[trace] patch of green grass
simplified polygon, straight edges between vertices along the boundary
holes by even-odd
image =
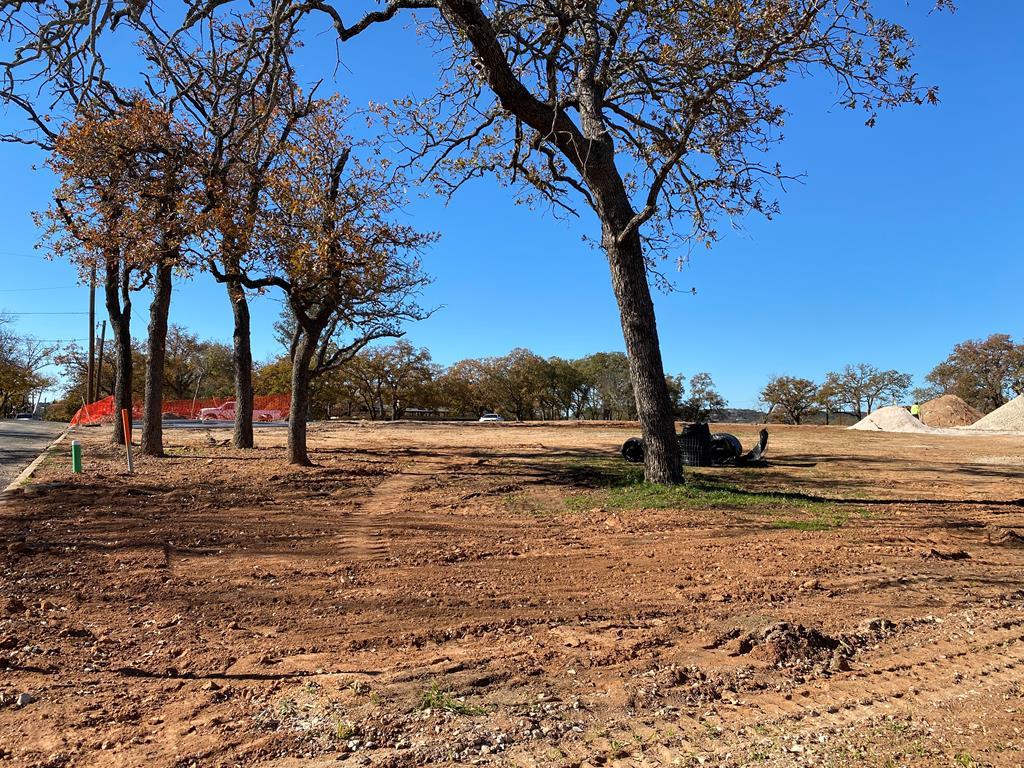
[[[803,530],[832,530],[846,522],[849,514],[837,510],[836,505],[827,501],[804,498],[799,495],[748,490],[712,479],[695,470],[688,470],[685,483],[673,487],[644,482],[642,467],[615,459],[595,459],[587,462],[577,461],[574,467],[578,474],[587,478],[596,489],[571,496],[566,502],[570,510],[582,511],[596,507],[625,510],[640,509],[741,509],[764,513],[783,511],[798,511],[804,514],[799,518],[777,521],[776,527]]]
[[[282,716],[288,716],[296,714],[298,708],[294,699],[287,697],[280,700],[278,704],[278,713]]]
[[[335,725],[335,735],[338,740],[346,741],[358,734],[358,726],[350,722],[342,720],[338,720]]]
[[[778,529],[784,529],[810,532],[834,530],[842,526],[848,519],[847,515],[840,513],[835,513],[800,519],[780,519],[772,521],[772,527]]]
[[[879,518],[881,515],[881,510],[873,509],[862,507],[854,507],[849,509],[849,513],[865,520],[871,520]]]
[[[905,721],[892,719],[886,722],[886,724],[889,730],[896,734],[901,734],[908,730],[909,726],[909,723]]]
[[[906,753],[916,756],[924,756],[928,753],[922,740],[918,738],[913,740],[906,748]]]
[[[479,715],[487,712],[486,707],[472,705],[454,696],[450,692],[442,690],[436,683],[421,696],[419,710],[436,709],[463,715]]]
[[[610,753],[612,758],[618,759],[626,757],[630,754],[626,743],[618,740],[613,739],[610,743]]]
[[[711,739],[719,739],[723,735],[723,731],[718,725],[706,720],[702,720],[701,724],[707,737]]]

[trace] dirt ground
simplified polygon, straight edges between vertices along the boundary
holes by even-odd
[[[405,766],[478,764],[512,766],[925,766],[1024,766],[1024,437],[883,434],[814,427],[772,427],[767,468],[693,470],[688,488],[670,492],[643,486],[614,451],[635,429],[628,426],[398,424],[313,424],[313,469],[290,468],[282,462],[284,431],[261,428],[255,452],[231,450],[226,429],[168,431],[169,458],[140,461],[130,477],[103,429],[79,429],[88,471],[73,477],[63,443],[28,486],[0,502],[0,764],[15,766]],[[746,446],[757,428],[733,427]]]

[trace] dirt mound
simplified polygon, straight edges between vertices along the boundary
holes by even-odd
[[[1024,431],[1024,395],[1020,395],[982,418],[968,428],[975,430],[1006,431]]]
[[[749,655],[774,667],[781,668],[791,667],[799,669],[824,668],[840,668],[844,666],[842,660],[849,656],[852,650],[848,645],[815,629],[787,622],[779,622],[743,636],[738,639],[735,655]]]
[[[944,428],[974,425],[984,415],[956,395],[946,394],[921,404],[921,420],[926,426]]]
[[[849,428],[856,430],[895,432],[929,432],[931,429],[909,413],[907,409],[901,406],[887,406],[877,410]]]

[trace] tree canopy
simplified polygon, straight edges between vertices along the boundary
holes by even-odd
[[[1024,343],[1018,345],[1008,334],[993,334],[984,339],[973,339],[958,343],[948,357],[929,372],[926,378],[936,389],[939,394],[955,394],[974,407],[986,413],[999,407],[1011,398],[1024,393]]]

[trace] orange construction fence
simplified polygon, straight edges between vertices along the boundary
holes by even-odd
[[[169,400],[163,402],[161,410],[166,418],[214,420],[224,420],[233,421],[235,417],[234,398],[203,398],[194,400]],[[287,419],[290,407],[290,395],[273,395],[269,396],[255,396],[254,401],[254,421],[273,421]],[[71,425],[87,425],[103,423],[112,423],[114,418],[114,401],[112,395],[82,407],[76,412],[71,421]],[[133,418],[138,419],[142,418],[142,403],[138,402],[133,405]]]

